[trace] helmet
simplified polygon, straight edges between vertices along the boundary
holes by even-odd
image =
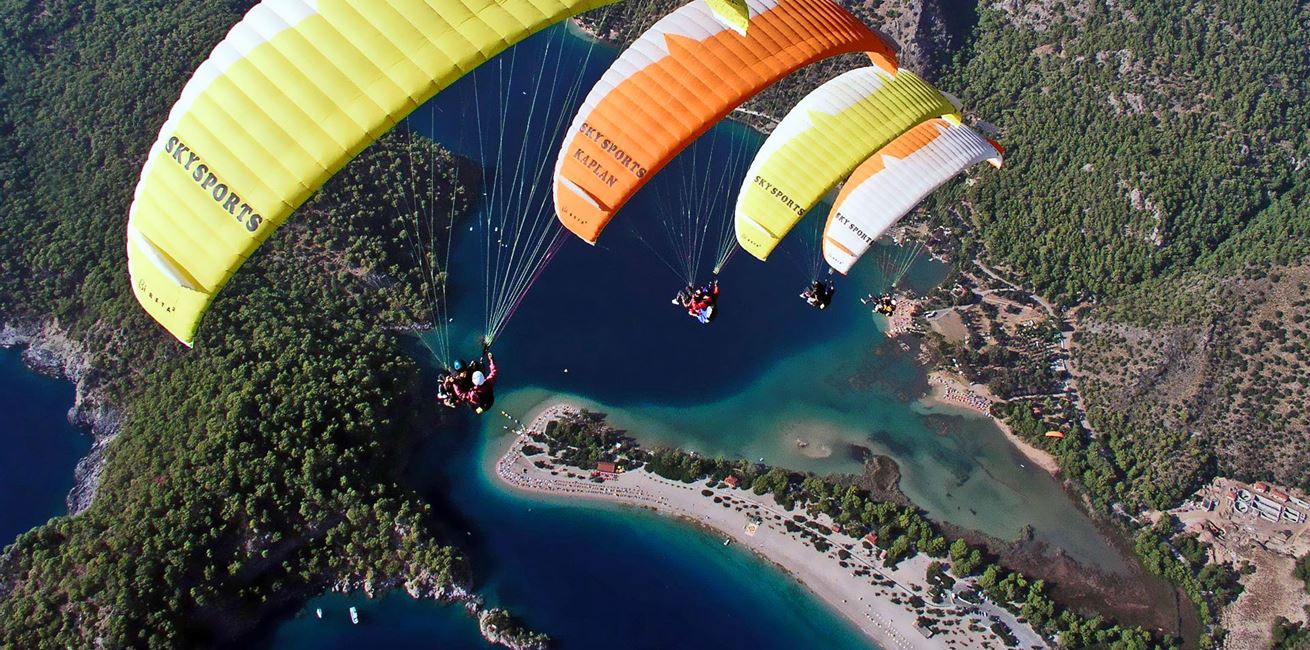
[[[454,363],[453,368],[457,371],[462,369],[463,368],[463,364],[461,361],[457,360]]]
[[[480,386],[484,383],[486,378],[482,371],[475,371],[472,375],[472,383],[476,386]]]

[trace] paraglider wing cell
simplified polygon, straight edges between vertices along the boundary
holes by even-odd
[[[955,107],[941,93],[909,71],[899,70],[893,78],[877,66],[852,70],[830,80],[806,96],[784,118],[760,148],[741,186],[734,217],[737,237],[742,248],[763,261],[790,230],[831,188],[851,174],[862,161],[916,124],[933,117],[948,116],[958,122]]]
[[[951,178],[974,164],[989,160],[999,167],[1002,154],[998,147],[965,125],[935,118],[921,123],[881,149],[862,164],[846,182],[833,205],[824,229],[823,254],[830,266],[844,275],[876,240],[917,204]]]
[[[250,10],[192,75],[149,151],[130,211],[127,238],[128,267],[135,296],[150,315],[181,341],[190,345],[202,314],[233,273],[288,216],[347,162],[424,101],[500,51],[540,29],[578,13],[607,4],[611,0],[266,0]]]
[[[744,34],[727,25],[715,9],[724,3],[695,0],[657,22],[625,50],[590,91],[564,139],[557,159],[553,187],[556,210],[562,223],[582,239],[594,243],[616,212],[671,159],[741,103],[794,70],[821,59],[845,53],[864,52],[888,75],[896,74],[893,47],[832,0],[746,0],[749,21]]]

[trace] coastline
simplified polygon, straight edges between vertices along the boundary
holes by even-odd
[[[106,449],[116,438],[122,423],[121,411],[109,402],[93,371],[88,351],[54,322],[0,321],[0,348],[18,348],[22,362],[33,373],[70,382],[74,388],[74,402],[67,410],[66,419],[76,429],[89,433],[92,440],[91,448],[74,467],[74,484],[66,498],[69,517],[76,516],[91,506],[104,471]],[[521,628],[504,630],[488,625],[493,617],[513,616],[503,609],[487,606],[481,596],[472,591],[470,575],[462,575],[444,584],[431,574],[408,572],[377,578],[339,572],[323,576],[313,587],[288,592],[270,602],[270,609],[275,610],[297,600],[306,600],[315,593],[361,593],[372,599],[386,592],[402,592],[416,600],[429,600],[461,607],[478,624],[480,636],[489,643],[516,650],[543,650],[549,645]]]
[[[986,604],[974,609],[948,592],[944,606],[923,600],[931,586],[925,575],[931,559],[921,553],[900,563],[895,569],[886,569],[876,559],[877,548],[838,532],[821,534],[831,547],[820,552],[800,534],[786,530],[798,512],[785,511],[770,495],[759,496],[747,489],[736,489],[720,484],[712,488],[701,482],[687,484],[664,478],[640,469],[614,475],[598,483],[586,471],[550,463],[548,455],[536,454],[530,459],[522,453],[531,433],[544,431],[546,424],[580,408],[568,399],[551,399],[530,411],[519,432],[489,441],[483,464],[489,479],[499,488],[539,498],[579,500],[644,509],[684,522],[723,538],[727,544],[742,545],[798,582],[885,650],[915,648],[981,648],[990,640],[988,615],[997,615],[1029,641],[1042,644],[1040,636],[998,607]],[[920,616],[936,618],[937,633],[929,637],[917,629]],[[956,589],[966,589],[968,581],[961,580]]]
[[[1053,476],[1057,476],[1060,470],[1058,461],[1054,455],[1033,445],[1015,434],[1004,420],[991,416],[990,409],[995,400],[990,394],[978,391],[953,374],[943,370],[933,370],[928,373],[929,393],[918,400],[918,404],[929,409],[945,408],[969,411],[972,414],[978,414],[991,420],[1001,431],[1009,442],[1030,461]]]
[[[73,427],[90,433],[92,441],[91,449],[78,462],[74,470],[74,485],[66,497],[68,515],[74,516],[87,509],[94,499],[104,470],[105,452],[120,430],[122,416],[118,409],[109,403],[94,378],[89,359],[90,355],[79,342],[72,339],[54,322],[33,323],[18,321],[0,322],[0,347],[22,348],[21,357],[24,364],[35,373],[68,381],[74,385],[74,400],[65,417]]]

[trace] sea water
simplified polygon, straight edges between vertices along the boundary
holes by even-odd
[[[838,285],[837,300],[822,314],[806,307],[796,295],[808,280],[805,231],[788,240],[768,264],[739,255],[723,270],[722,316],[710,327],[701,327],[667,303],[684,281],[659,262],[642,230],[660,222],[660,202],[638,196],[615,225],[596,248],[569,240],[530,292],[496,349],[503,369],[500,406],[519,415],[556,393],[581,396],[644,440],[820,472],[859,470],[853,445],[894,457],[902,468],[902,489],[934,516],[1008,538],[1030,523],[1040,537],[1086,561],[1112,567],[1118,559],[1050,479],[1025,463],[986,420],[927,412],[912,403],[926,388],[921,370],[880,333],[880,324],[856,298],[886,283],[868,263]],[[433,441],[413,464],[409,484],[439,508],[453,540],[471,557],[478,590],[492,605],[507,606],[566,647],[868,647],[862,636],[788,577],[736,546],[723,547],[717,536],[651,514],[607,506],[550,503],[509,494],[486,477],[484,453],[500,432],[496,418],[468,420],[462,430],[432,432]],[[6,539],[63,512],[76,460],[89,450],[89,440],[66,423],[72,388],[24,370],[15,351],[0,351],[0,431],[9,452],[0,456],[0,531]],[[259,642],[270,647],[482,647],[475,624],[461,609],[393,594],[373,601],[354,593],[320,595],[289,620],[268,626]],[[522,60],[545,59],[553,46],[587,88],[613,57],[612,51],[556,30],[515,48]],[[449,90],[423,110],[455,112],[461,103],[495,92],[507,97],[530,82],[514,66],[495,83],[474,75]],[[714,129],[706,145],[732,151],[761,143],[759,134],[728,122]],[[912,270],[908,286],[923,291],[940,279],[941,266],[923,262]],[[459,315],[482,300],[466,274],[455,274]],[[542,147],[520,149],[541,178],[548,172],[555,151]],[[453,133],[468,126],[446,119],[431,135],[466,155]],[[736,158],[725,154],[733,169],[703,170],[697,178],[667,180],[675,186],[739,172]],[[577,104],[560,106],[545,120],[560,128]],[[730,196],[710,197],[707,209],[726,210]],[[476,255],[461,248],[456,261],[476,266]],[[528,125],[521,108],[504,123]],[[360,609],[361,625],[349,624],[348,607]],[[467,341],[476,329],[460,321]]]
[[[764,460],[776,465],[824,473],[860,471],[859,449],[890,455],[900,464],[902,489],[933,516],[1009,539],[1031,525],[1037,537],[1089,564],[1114,571],[1124,563],[1050,477],[1026,461],[988,420],[950,409],[925,409],[914,402],[928,389],[923,368],[884,335],[881,323],[856,298],[887,285],[875,264],[862,264],[850,278],[838,279],[837,299],[821,314],[801,303],[814,227],[798,229],[767,264],[740,255],[722,270],[721,316],[704,328],[667,303],[684,281],[661,262],[649,233],[668,214],[647,189],[622,211],[594,248],[570,238],[534,286],[496,347],[501,374],[499,409],[522,416],[542,401],[563,393],[590,404],[645,442]],[[867,647],[868,641],[784,574],[708,533],[643,512],[585,503],[564,504],[510,494],[487,477],[485,448],[500,442],[506,421],[493,413],[456,432],[439,432],[414,466],[410,483],[437,507],[471,557],[481,594],[556,638],[562,647]],[[548,183],[558,141],[576,103],[551,110],[512,98],[541,95],[534,65],[513,64],[467,78],[421,110],[447,116],[499,106],[507,125],[547,124],[557,138],[529,139],[512,127],[482,133],[450,119],[428,120],[430,136],[463,154],[481,159],[494,175],[506,161],[479,158],[505,137],[524,159],[517,180],[526,185]],[[472,355],[484,296],[478,274],[459,271],[485,267],[483,252],[457,240],[452,263],[456,321],[447,332]],[[550,60],[552,50],[590,86],[613,55],[609,49],[553,31],[516,47],[518,61]],[[473,625],[439,604],[404,604],[401,614],[365,611],[365,625],[421,630],[440,624],[452,648]],[[278,633],[279,646],[310,646],[333,633],[304,620],[320,601],[338,610],[363,597],[330,596],[315,602]],[[763,142],[760,134],[725,122],[699,144],[730,152]],[[923,260],[912,268],[903,286],[922,293],[941,281],[944,266]],[[724,169],[664,181],[675,188],[741,170]],[[709,200],[706,210],[730,210],[732,195]],[[491,192],[504,191],[505,175],[493,178]]]
[[[1049,476],[1027,462],[988,420],[949,409],[933,412],[914,403],[928,389],[923,369],[881,332],[882,324],[857,298],[887,285],[875,264],[862,264],[850,278],[840,278],[833,307],[817,313],[796,296],[805,285],[814,225],[799,227],[767,264],[740,254],[721,271],[720,318],[705,328],[667,302],[685,281],[660,260],[658,225],[680,216],[647,188],[622,210],[594,248],[570,237],[540,277],[495,347],[501,372],[499,408],[521,416],[542,400],[561,393],[586,401],[642,440],[824,473],[860,471],[860,449],[892,456],[902,468],[902,490],[933,516],[1011,540],[1029,525],[1038,537],[1084,562],[1115,571],[1124,563]],[[442,432],[416,466],[412,484],[461,529],[483,593],[492,603],[509,607],[566,647],[710,647],[730,645],[776,648],[865,646],[865,639],[787,577],[737,547],[724,548],[714,536],[643,512],[584,504],[562,504],[511,495],[487,479],[482,449],[503,434],[504,420],[495,415],[472,421],[461,434]],[[469,76],[421,110],[446,117],[494,107],[506,126],[480,131],[450,119],[427,120],[429,135],[458,152],[480,159],[491,174],[489,197],[517,181],[528,193],[548,182],[558,144],[580,96],[555,108],[524,99],[542,96],[538,64],[511,63]],[[486,298],[477,269],[487,267],[486,250],[457,237],[452,262],[456,322],[445,329],[472,356]],[[614,54],[610,50],[564,33],[561,27],[514,48],[514,62],[551,61],[552,52],[589,87]],[[741,172],[731,152],[760,145],[762,136],[737,124],[723,123],[695,146],[721,149],[725,167],[682,178],[688,166],[671,166],[655,179],[674,190]],[[924,260],[912,268],[904,286],[922,293],[941,281],[944,267]],[[726,220],[734,191],[707,199],[704,209]],[[490,150],[519,152],[515,161],[483,157]],[[534,128],[556,129],[556,138],[536,138]]]
[[[659,223],[661,202],[638,195],[616,224],[596,248],[569,240],[534,287],[496,349],[503,369],[500,406],[519,415],[555,394],[577,395],[644,440],[819,472],[858,471],[857,447],[889,455],[900,463],[904,492],[934,516],[1008,538],[1026,523],[1043,539],[1085,561],[1113,569],[1120,560],[1050,478],[1024,462],[987,420],[918,408],[913,402],[926,388],[922,369],[885,338],[858,296],[886,283],[869,263],[840,283],[833,308],[819,314],[795,296],[807,281],[809,236],[802,228],[767,264],[739,255],[723,270],[722,316],[710,327],[701,327],[667,303],[684,281],[657,260],[648,228]],[[484,469],[486,451],[503,433],[494,416],[436,433],[411,468],[410,485],[441,510],[452,538],[471,558],[479,592],[493,605],[507,606],[566,647],[868,647],[863,637],[784,574],[711,534],[643,512],[586,504],[565,505],[512,495],[490,481]],[[64,512],[76,461],[89,450],[89,440],[66,423],[73,388],[26,371],[12,349],[0,351],[0,433],[8,451],[0,457],[0,533],[5,540]],[[268,627],[259,642],[270,647],[483,647],[475,623],[459,609],[395,594],[371,601],[361,595],[328,594],[314,599],[294,617]],[[584,90],[605,69],[614,52],[555,29],[514,49],[523,62],[561,56],[561,69],[576,70]],[[497,80],[473,74],[423,109],[454,113],[477,96],[510,98],[535,84],[528,67],[512,66]],[[761,136],[737,124],[718,125],[704,145],[730,152],[761,143]],[[466,155],[478,155],[457,136],[468,124],[436,119],[432,136]],[[549,147],[519,148],[539,181],[548,173],[555,152]],[[911,289],[926,290],[941,278],[941,266],[921,262],[907,279]],[[729,169],[702,170],[696,177],[667,180],[675,187],[738,172],[739,158],[724,153]],[[455,274],[460,315],[482,300],[466,275]],[[541,118],[558,131],[576,108],[576,94]],[[510,106],[503,123],[530,126],[524,106]],[[709,197],[707,210],[726,210],[732,195]],[[457,249],[456,260],[475,268],[476,254]],[[348,607],[360,609],[361,625],[350,625]],[[475,332],[461,320],[465,341]],[[514,130],[497,126],[497,138]]]
[[[0,444],[4,450],[0,455],[0,546],[8,545],[21,533],[67,512],[66,498],[74,483],[74,470],[77,463],[90,449],[90,438],[67,423],[67,413],[73,402],[73,388],[69,383],[37,375],[23,365],[19,350],[12,348],[0,348]]]
[[[550,634],[562,648],[872,647],[860,633],[782,572],[714,535],[654,515],[616,507],[560,505],[509,494],[486,474],[487,451],[504,419],[469,419],[461,432],[433,432],[433,441],[413,464],[409,483],[440,511],[437,518],[453,526],[453,541],[468,553],[481,594],[494,606],[508,607],[534,628]],[[731,394],[745,377],[771,366],[775,355],[759,348],[777,341],[777,321],[747,328],[745,306],[797,288],[807,280],[792,264],[785,271],[756,264],[729,265],[722,276],[726,294],[723,332],[753,341],[748,346],[719,345],[711,330],[695,328],[667,303],[684,282],[648,250],[660,234],[619,222],[597,248],[568,240],[530,293],[496,349],[505,382],[497,407],[524,412],[546,394],[532,383],[609,399],[690,402]],[[572,103],[543,107],[538,64],[562,53],[564,70],[578,71],[584,92],[612,60],[613,51],[556,28],[523,43],[494,64],[462,80],[417,113],[410,124],[463,155],[484,161],[491,182],[487,202],[502,202],[509,178],[526,185],[546,182],[562,130],[582,97],[564,88]],[[476,624],[457,607],[329,594],[316,599],[261,640],[270,647],[344,647],[361,645],[477,647]],[[472,351],[485,300],[478,271],[451,274],[457,297],[450,337]],[[737,124],[726,123],[703,141],[716,150],[702,158],[735,167],[707,172],[740,176],[760,136]],[[649,217],[682,189],[675,184],[641,194],[622,217]],[[803,310],[788,309],[783,327],[808,328],[821,340],[833,336],[840,321],[810,321]],[[486,266],[485,247],[457,239],[451,268],[480,269]],[[527,160],[521,172],[504,172],[515,163],[488,159],[488,151],[516,151]],[[359,606],[362,624],[348,631],[347,607]],[[730,210],[732,194],[708,199],[716,210]],[[538,139],[530,129],[542,124],[556,130],[553,137]],[[750,280],[761,269],[779,278],[777,283]],[[325,624],[313,614],[321,606],[332,622]],[[781,345],[777,355],[805,345]],[[714,364],[695,360],[703,354]]]
[[[674,247],[660,232],[690,210],[703,209],[711,231],[731,219],[737,183],[728,183],[722,197],[698,190],[724,177],[741,179],[750,158],[765,138],[740,124],[725,120],[694,144],[698,164],[670,164],[617,215],[592,248],[571,235],[529,292],[496,345],[502,397],[521,389],[581,396],[640,439],[823,473],[860,471],[863,450],[890,456],[902,467],[902,490],[933,516],[1004,539],[1014,539],[1029,525],[1037,536],[1076,559],[1115,572],[1126,565],[1050,477],[1015,450],[986,418],[958,408],[924,408],[914,402],[927,391],[925,370],[881,331],[885,323],[857,299],[890,284],[872,258],[857,266],[849,277],[836,277],[837,293],[831,308],[819,313],[797,296],[813,277],[811,267],[826,206],[815,208],[764,264],[741,252],[722,269],[718,319],[703,327],[668,302],[684,281],[663,262]],[[524,42],[447,90],[419,111],[418,130],[489,167],[489,197],[540,190],[542,201],[528,207],[552,211],[547,191],[560,141],[584,93],[616,54],[559,26]],[[489,263],[484,247],[460,228],[451,258],[455,322],[441,329],[473,356],[486,293],[480,272]],[[945,277],[945,265],[920,257],[898,285],[917,294],[929,290]],[[458,115],[484,126],[481,131],[447,118]],[[899,254],[885,243],[867,256]],[[669,195],[692,201],[694,205],[669,205]],[[508,206],[492,197],[482,209]]]

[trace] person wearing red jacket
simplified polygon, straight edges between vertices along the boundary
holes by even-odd
[[[482,414],[494,404],[494,386],[498,373],[492,354],[484,348],[484,353],[486,361],[486,371],[477,370],[472,373],[470,385],[466,387],[455,386],[456,397],[462,402],[471,406],[477,414]]]
[[[717,310],[717,299],[720,291],[716,278],[711,283],[694,290],[689,286],[683,289],[673,301],[673,303],[681,306],[687,311],[688,315],[696,319],[703,324],[707,324],[715,318]]]

